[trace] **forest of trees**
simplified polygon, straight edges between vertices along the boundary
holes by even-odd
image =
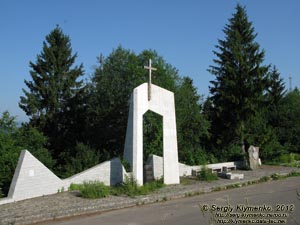
[[[300,91],[296,88],[288,92],[276,66],[264,64],[265,53],[256,41],[256,34],[253,24],[249,21],[245,7],[238,4],[233,14],[224,28],[224,39],[217,42],[212,65],[208,65],[208,71],[212,74],[209,96],[205,99],[198,94],[191,78],[180,76],[176,67],[170,64],[154,50],[144,50],[138,54],[119,45],[107,56],[100,55],[97,59],[98,63],[91,77],[86,78],[83,64],[76,62],[77,54],[72,52],[70,37],[58,26],[47,35],[35,62],[29,62],[31,80],[25,80],[26,88],[21,96],[19,105],[29,117],[29,121],[17,127],[15,117],[4,111],[0,118],[0,193],[7,194],[21,149],[28,149],[31,153],[63,179],[115,156],[122,157],[124,148],[130,95],[135,87],[147,81],[147,71],[143,68],[150,58],[157,69],[153,75],[153,83],[174,92],[175,96],[179,161],[191,165],[245,159],[244,151],[251,145],[259,146],[261,159],[266,162],[275,160],[290,153],[300,153]],[[144,116],[144,149],[145,161],[149,154],[162,155],[162,117],[154,113],[148,111]]]

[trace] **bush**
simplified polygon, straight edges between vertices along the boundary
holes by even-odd
[[[290,163],[291,161],[290,155],[286,154],[282,154],[284,155],[280,155],[278,159],[279,162],[282,163]]]
[[[108,197],[110,193],[110,189],[109,187],[104,185],[104,183],[100,182],[85,182],[82,186],[78,186],[80,190],[81,196],[85,198],[91,198],[91,199]]]
[[[111,189],[111,194],[114,195],[122,195],[122,194],[130,196],[145,195],[150,193],[165,186],[162,179],[147,183],[142,186],[138,186],[137,182],[131,175],[130,177],[126,177],[125,181],[121,184]]]
[[[245,155],[242,151],[242,149],[241,145],[233,144],[234,145],[230,145],[227,149],[226,151],[227,153],[227,161],[240,161],[244,160]]]
[[[296,171],[293,171],[289,173],[288,176],[289,177],[299,177],[300,175],[300,173]]]
[[[213,173],[210,169],[204,166],[201,170],[197,176],[198,179],[202,181],[209,181],[218,180],[218,179],[217,175]]]
[[[80,192],[81,188],[82,190],[83,184],[77,184],[71,183],[71,184],[68,190],[71,191],[79,190]]]
[[[296,154],[292,153],[294,156],[294,158],[296,161],[300,161],[300,154]]]
[[[60,176],[64,178],[69,177],[92,167],[98,164],[99,162],[99,152],[98,152],[94,149],[88,145],[86,145],[83,143],[78,143],[74,147],[74,148],[69,150],[69,152],[74,152],[75,154],[76,155],[72,156],[65,152],[61,154],[61,157],[68,159],[68,160],[65,166],[59,172]]]

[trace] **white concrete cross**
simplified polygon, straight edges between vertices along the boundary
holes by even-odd
[[[152,67],[152,61],[153,60],[149,59],[149,66],[144,66],[144,69],[148,69],[149,70],[149,74],[148,89],[148,101],[152,100],[151,99],[151,74],[152,70],[154,71],[158,70],[156,68]]]

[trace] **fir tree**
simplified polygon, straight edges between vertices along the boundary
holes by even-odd
[[[36,127],[46,135],[49,139],[50,147],[53,154],[57,159],[59,153],[69,145],[65,142],[71,141],[70,129],[76,121],[76,112],[81,106],[79,100],[83,91],[82,86],[82,81],[78,80],[83,74],[83,65],[75,66],[74,65],[77,54],[72,54],[71,42],[69,36],[65,35],[59,26],[58,26],[46,36],[46,41],[43,42],[43,51],[38,55],[35,63],[30,62],[30,73],[32,80],[29,81],[25,80],[25,83],[29,91],[23,89],[25,96],[21,97],[19,105],[26,113],[30,120],[30,125]]]
[[[273,66],[272,70],[270,71],[268,75],[268,79],[269,83],[266,95],[269,106],[270,105],[274,107],[278,106],[279,102],[285,94],[286,93],[285,88],[286,90],[285,85],[282,78],[281,79],[280,74],[276,66]]]
[[[266,89],[267,83],[267,79],[266,75],[268,67],[262,65],[264,58],[264,51],[260,50],[260,46],[255,40],[257,35],[254,31],[252,23],[248,21],[248,17],[245,8],[238,4],[235,12],[229,22],[224,28],[225,40],[218,40],[217,51],[213,51],[217,58],[213,60],[215,65],[210,66],[209,71],[215,76],[215,80],[211,81],[212,86],[210,87],[211,99],[214,110],[212,131],[216,143],[226,145],[236,141],[244,145],[245,122],[255,114],[263,101],[263,93]]]

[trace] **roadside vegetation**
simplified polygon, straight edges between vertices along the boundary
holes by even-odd
[[[218,180],[218,178],[217,174],[212,172],[212,170],[206,167],[204,167],[200,170],[202,171],[199,171],[197,175],[197,179],[199,179],[201,181],[206,181],[210,182],[216,180]]]
[[[123,195],[133,197],[133,196],[146,195],[154,192],[165,186],[162,179],[147,183],[142,186],[139,186],[134,178],[130,177],[127,177],[123,183],[111,187],[107,186],[101,182],[87,182],[83,184],[71,184],[69,188],[70,192],[75,190],[80,191],[80,196],[84,198],[92,198],[90,199],[107,197],[110,195],[119,196]]]
[[[266,161],[266,164],[273,165],[279,165],[291,167],[295,167],[300,168],[300,154],[292,153],[288,154],[283,154],[276,158],[271,161]]]

